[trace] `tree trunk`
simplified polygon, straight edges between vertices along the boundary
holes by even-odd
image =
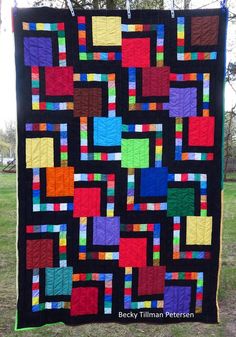
[[[184,0],[184,9],[190,9],[190,6],[191,0]]]
[[[228,163],[231,156],[231,150],[232,134],[233,120],[235,116],[235,110],[236,106],[234,106],[229,113],[228,131],[225,138],[225,153],[224,174],[224,180],[226,180],[227,176],[228,167]]]
[[[99,0],[93,0],[93,9],[98,10],[99,8]]]
[[[159,9],[162,9],[163,11],[164,7],[164,0],[160,0]]]
[[[114,0],[106,0],[106,5],[108,6],[106,6],[108,10],[116,9],[116,1]]]

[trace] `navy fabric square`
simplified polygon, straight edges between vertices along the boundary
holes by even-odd
[[[167,196],[167,189],[168,171],[166,167],[161,167],[163,168],[152,168],[142,169],[141,172],[141,191],[140,193],[142,197]]]

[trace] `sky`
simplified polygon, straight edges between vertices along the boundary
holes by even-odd
[[[2,0],[2,29],[0,37],[0,100],[1,104],[0,119],[0,129],[5,127],[5,122],[12,120],[16,120],[16,109],[15,76],[14,51],[14,39],[12,31],[11,14],[11,7],[15,0]],[[232,61],[236,62],[236,21],[235,24],[230,23],[228,27],[228,43],[227,49],[229,50],[227,54],[227,62]],[[220,0],[192,0],[192,8],[198,8],[202,6],[205,8],[214,8],[219,7]],[[226,109],[230,109],[236,102],[236,95],[230,86],[226,85],[225,102]],[[22,7],[29,7],[33,0],[17,0],[17,6]],[[236,14],[236,0],[228,0],[228,3],[232,2],[233,5],[229,9]],[[166,3],[169,8],[168,1],[171,3],[173,1],[167,0]]]

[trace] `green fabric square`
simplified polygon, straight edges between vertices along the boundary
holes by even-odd
[[[167,215],[170,216],[183,216],[194,215],[194,188],[169,188],[168,190],[167,205]]]
[[[121,166],[123,167],[130,168],[144,168],[149,167],[149,139],[122,139],[121,145],[121,149],[122,157],[121,155],[122,162]]]
[[[72,280],[73,268],[71,267],[60,267],[58,268],[46,268],[45,271],[45,276],[46,280],[45,291],[46,296],[68,295],[71,295],[72,289]]]

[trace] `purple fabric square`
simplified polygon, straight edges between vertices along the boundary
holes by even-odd
[[[197,88],[171,88],[170,91],[169,115],[171,117],[183,117],[196,116],[197,114]]]
[[[188,313],[190,312],[191,292],[191,287],[189,286],[166,286],[164,292],[164,313]]]
[[[24,40],[24,64],[28,66],[52,66],[53,64],[52,49],[52,43],[51,38],[39,37],[25,37]]]
[[[119,244],[120,234],[120,218],[118,217],[94,217],[93,222],[93,244],[96,245],[117,245]]]

